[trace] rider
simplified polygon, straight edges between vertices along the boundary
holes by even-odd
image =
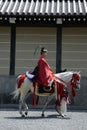
[[[47,48],[46,50],[43,46],[40,53],[41,54],[40,59],[38,61],[37,65],[39,69],[38,71],[37,78],[36,77],[37,82],[41,85],[48,86],[50,87],[52,84],[54,80],[54,74],[51,68],[47,62],[46,57],[48,50],[47,52]]]
[[[52,86],[53,80],[54,82],[54,77],[55,77],[53,72],[51,68],[46,59],[47,53],[48,52],[47,49],[46,50],[43,46],[41,49],[40,55],[41,53],[41,55],[37,63],[37,65],[34,70],[31,74],[27,72],[26,71],[26,75],[27,75],[29,79],[31,79],[32,82],[36,82],[40,85],[46,86],[50,86],[48,87]],[[61,71],[59,72],[62,72],[67,71],[65,70]]]

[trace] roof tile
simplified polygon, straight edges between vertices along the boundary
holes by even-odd
[[[50,15],[59,16],[66,16],[68,15],[73,16],[77,15],[75,16],[85,15],[83,16],[87,15],[87,0],[0,0],[0,15],[5,15],[6,13],[9,17],[12,13],[15,17],[17,15],[21,15],[23,14],[27,16],[35,15],[39,16],[40,15],[45,15],[52,16]]]

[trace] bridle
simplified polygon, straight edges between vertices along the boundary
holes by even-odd
[[[75,97],[76,95],[76,88],[77,90],[76,85],[80,85],[80,75],[76,73],[74,73],[70,82],[71,82],[71,84],[72,96]]]
[[[66,81],[62,80],[62,78],[55,76],[55,79],[59,80],[57,81],[59,82],[65,86],[71,88],[73,97],[77,96],[76,95],[76,85],[79,85],[80,83],[80,75],[78,73],[74,72],[72,76],[72,78],[70,82],[68,84]]]
[[[76,73],[74,73],[70,82],[71,82],[72,87],[75,87],[77,83],[79,86],[80,82],[80,75]]]

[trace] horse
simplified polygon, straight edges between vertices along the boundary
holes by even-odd
[[[55,78],[54,81],[55,81],[52,86],[51,90],[50,90],[46,87],[42,87],[44,88],[43,91],[41,86],[38,86],[38,82],[37,84],[36,82],[34,86],[31,81],[27,75],[26,74],[22,75],[19,75],[17,78],[16,86],[14,91],[13,94],[14,94],[13,98],[16,99],[18,96],[19,98],[19,112],[22,117],[24,117],[28,115],[28,107],[26,103],[26,100],[28,96],[32,93],[32,100],[34,106],[34,96],[37,96],[37,101],[35,102],[38,102],[39,98],[39,96],[44,96],[42,97],[46,96],[48,97],[46,102],[42,110],[42,112],[41,116],[43,117],[45,116],[44,113],[47,107],[49,102],[53,99],[54,96],[56,100],[55,107],[55,108],[57,112],[60,116],[64,117],[67,110],[67,102],[69,102],[70,95],[74,96],[72,97],[76,96],[76,90],[79,89],[80,89],[80,82],[81,76],[79,72],[69,71],[65,72],[55,74]],[[24,107],[24,112],[23,110]]]

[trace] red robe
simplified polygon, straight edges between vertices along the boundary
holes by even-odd
[[[39,71],[37,77],[37,81],[38,83],[43,85],[48,86],[49,82],[53,79],[54,75],[54,74],[51,68],[47,62],[45,58],[46,57],[41,56],[38,62]]]

